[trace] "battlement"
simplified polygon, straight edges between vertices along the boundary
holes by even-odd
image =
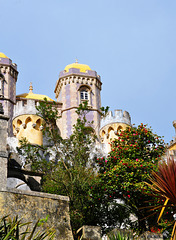
[[[9,58],[1,58],[0,56],[0,65],[5,65],[10,66],[17,71],[17,64],[16,63],[12,63],[12,60]]]
[[[80,72],[80,69],[72,68],[71,67],[67,73],[65,70],[60,72],[59,79],[57,80],[54,92],[56,93],[56,99],[59,96],[62,86],[76,83],[82,85],[96,85],[97,88],[101,90],[101,85],[102,85],[101,81],[101,77],[99,75],[98,76],[96,71],[88,70],[85,72]]]
[[[37,115],[35,114],[37,114],[36,105],[36,101],[31,99],[27,99],[24,101],[17,101],[16,105],[14,107],[14,111],[13,118],[15,118],[20,115],[29,114]],[[38,105],[38,102],[37,103]]]
[[[107,115],[107,116],[102,118],[100,124],[100,129],[107,125],[114,123],[124,123],[130,126],[131,126],[131,119],[130,114],[126,111],[123,112],[120,108],[120,110],[115,110],[114,113],[114,117],[112,111],[109,111]]]
[[[86,76],[97,78],[101,81],[101,79],[100,75],[98,75],[96,71],[90,70],[85,71],[87,72],[80,72],[80,69],[74,68],[70,68],[68,72],[64,71],[66,70],[60,72],[59,77],[60,78],[65,77],[71,75],[75,75],[73,74],[77,75]]]

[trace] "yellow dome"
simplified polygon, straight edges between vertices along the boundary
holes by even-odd
[[[45,95],[37,94],[35,94],[31,91],[33,91],[32,83],[31,81],[29,89],[29,93],[26,93],[15,96],[18,97],[29,99],[44,100],[46,97],[47,101],[53,101],[54,101],[54,100]]]
[[[75,62],[77,63],[73,63],[66,66],[64,70],[67,72],[69,72],[70,67],[71,68],[75,68],[80,69],[80,72],[86,72],[87,70],[91,70],[91,69],[88,65],[84,64],[82,64]]]
[[[42,100],[44,100],[45,97],[48,101],[54,101],[54,100],[45,95],[37,94],[35,94],[31,92],[27,93],[26,93],[15,96],[18,97],[29,99]]]
[[[0,58],[8,58],[4,53],[0,52]]]

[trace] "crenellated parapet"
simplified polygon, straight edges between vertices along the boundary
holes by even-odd
[[[13,118],[15,118],[19,116],[19,115],[30,114],[36,115],[37,113],[36,105],[38,105],[38,102],[34,101],[36,100],[28,99],[24,99],[26,100],[17,101],[16,105],[14,107],[14,111]]]
[[[107,125],[115,123],[123,123],[128,125],[131,126],[131,119],[130,114],[126,111],[123,112],[122,110],[115,110],[113,115],[112,111],[109,111],[107,115],[107,116],[102,118],[100,124],[100,129]]]
[[[76,68],[69,68],[68,71],[64,70],[60,72],[59,77],[59,78],[64,77],[66,77],[70,75],[78,75],[83,76],[87,76],[91,77],[90,76],[94,78],[99,78],[97,79],[101,80],[100,74],[99,76],[96,71],[92,70],[87,70],[84,72],[83,73],[80,69]]]
[[[1,72],[4,74],[8,73],[10,75],[17,81],[18,72],[17,69],[17,64],[11,62],[13,61],[9,58],[4,58],[0,57],[0,64]]]

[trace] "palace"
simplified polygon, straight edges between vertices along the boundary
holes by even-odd
[[[92,70],[88,65],[76,62],[66,66],[64,70],[59,73],[59,78],[56,82],[56,86],[54,90],[56,99],[56,104],[60,117],[57,122],[58,131],[63,138],[68,138],[72,133],[74,123],[75,124],[77,117],[76,110],[80,103],[86,100],[90,110],[86,117],[88,121],[93,122],[92,126],[98,138],[98,142],[107,153],[110,149],[109,143],[111,139],[114,139],[116,132],[129,126],[131,126],[131,119],[128,112],[120,110],[115,110],[114,116],[110,111],[105,118],[101,118],[101,90],[102,84],[100,75],[98,75],[96,71]],[[30,143],[42,145],[44,142],[42,132],[44,121],[42,118],[37,115],[36,105],[46,97],[48,101],[52,105],[54,100],[44,95],[34,93],[32,84],[29,89],[29,93],[27,93],[16,95],[16,84],[18,75],[17,66],[12,60],[3,53],[0,53],[0,102],[2,103],[5,115],[9,117],[8,126],[8,134],[9,138],[15,138],[18,140],[25,137]]]
[[[45,97],[52,106],[54,100],[47,96],[34,93],[31,83],[28,93],[16,95],[16,84],[18,75],[17,66],[11,59],[4,54],[0,52],[0,163],[0,172],[1,176],[0,187],[0,202],[1,208],[0,217],[6,216],[10,214],[15,214],[27,221],[34,222],[41,218],[48,216],[47,225],[56,229],[56,239],[67,240],[73,239],[70,222],[69,209],[69,198],[65,196],[54,195],[40,192],[40,182],[43,175],[38,172],[32,172],[31,168],[23,165],[23,163],[15,149],[19,144],[20,139],[25,138],[32,144],[45,145],[45,140],[42,133],[42,130],[45,123],[43,118],[38,115],[36,107]],[[76,110],[81,102],[87,101],[90,110],[86,117],[88,121],[93,122],[92,126],[97,136],[97,145],[102,152],[106,154],[110,151],[110,142],[115,138],[118,131],[122,130],[131,125],[131,118],[128,112],[120,110],[115,110],[113,115],[111,111],[104,117],[101,116],[101,89],[102,85],[101,78],[96,71],[92,70],[88,65],[76,62],[66,66],[64,70],[60,72],[54,91],[56,99],[56,106],[60,117],[57,122],[58,131],[62,138],[67,138],[73,133],[73,126],[76,122],[77,118]],[[176,156],[176,137],[171,143],[167,154]],[[173,124],[176,130],[176,123],[174,120]]]

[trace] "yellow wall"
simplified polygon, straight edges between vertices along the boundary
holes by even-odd
[[[13,120],[13,132],[16,137],[20,140],[23,138],[26,138],[30,143],[35,144],[41,145],[43,144],[43,140],[42,127],[44,123],[44,120],[40,117],[36,115],[20,115]]]
[[[106,150],[109,152],[111,150],[110,143],[117,137],[115,133],[116,132],[120,131],[121,130],[125,130],[128,126],[129,128],[129,125],[124,123],[113,123],[111,124],[105,125],[102,129],[101,127],[100,133],[100,137],[101,143],[105,144],[106,146]]]
[[[174,150],[176,150],[176,143],[174,143],[174,144],[168,147],[168,149],[169,151]]]

